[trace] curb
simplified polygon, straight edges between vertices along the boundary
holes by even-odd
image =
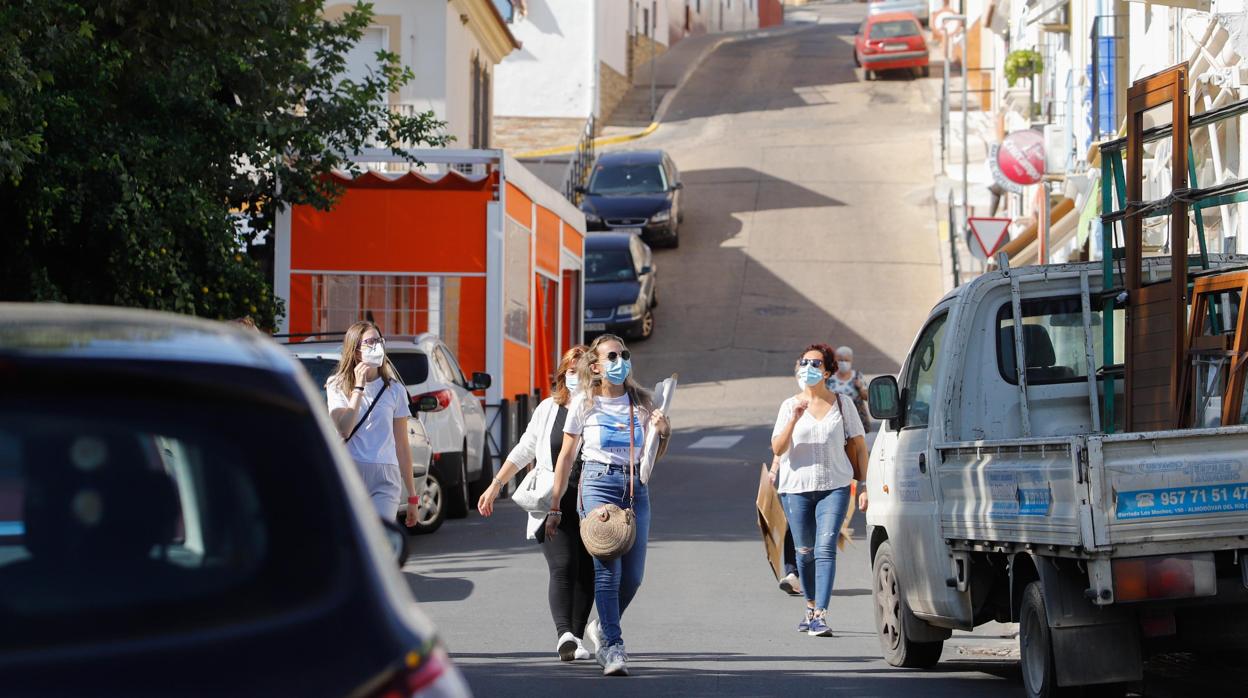
[[[656,109],[654,119],[644,130],[634,133],[615,136],[594,138],[593,143],[595,147],[617,144],[641,139],[650,135],[657,131],[675,98],[688,81],[709,55],[725,44],[742,40],[757,38],[771,32],[771,28],[760,30],[756,29],[737,35],[726,35],[707,45],[691,63],[677,84],[666,93]],[[572,144],[514,154],[515,159],[532,159],[565,154],[576,151],[578,144]],[[786,29],[788,25],[780,25],[779,29]]]

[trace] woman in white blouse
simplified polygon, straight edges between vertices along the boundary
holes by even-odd
[[[850,486],[854,476],[853,467],[846,453],[847,446],[859,453],[865,452],[864,429],[852,401],[829,390],[826,383],[836,368],[833,350],[822,343],[808,347],[797,361],[795,371],[800,393],[782,402],[772,436],[772,448],[781,461],[770,472],[780,494],[796,549],[800,583],[808,604],[797,630],[816,637],[833,635],[825,617],[834,582],[839,531],[850,502]]]
[[[529,513],[527,537],[539,541],[549,569],[548,600],[557,635],[557,650],[560,660],[587,659],[591,656],[582,641],[594,600],[594,562],[581,542],[577,513],[576,490],[570,488],[560,500],[559,535],[547,537],[543,525],[550,513]],[[552,471],[563,443],[568,404],[577,387],[579,361],[588,348],[578,345],[568,350],[560,362],[551,396],[541,402],[535,411],[524,434],[478,502],[478,512],[487,517],[493,513],[493,505],[503,484],[521,468],[536,460],[536,467]],[[572,478],[580,478],[581,462],[578,457],[572,466]]]

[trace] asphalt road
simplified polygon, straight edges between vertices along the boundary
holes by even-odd
[[[493,518],[449,522],[435,535],[416,539],[406,571],[416,596],[440,628],[454,658],[479,696],[618,695],[679,696],[723,695],[992,696],[1021,694],[1014,626],[992,625],[972,633],[955,633],[935,671],[894,670],[881,660],[873,622],[865,525],[858,514],[853,542],[840,556],[830,616],[835,638],[811,638],[794,632],[804,603],[780,593],[766,563],[755,522],[754,497],[778,403],[793,393],[792,360],[812,340],[853,346],[858,367],[870,374],[894,373],[930,308],[942,293],[932,192],[932,137],[938,127],[939,81],[896,76],[863,83],[852,67],[850,36],[866,12],[863,4],[815,5],[790,14],[790,24],[757,38],[725,44],[708,57],[675,100],[660,131],[631,147],[665,147],[683,172],[687,209],[680,250],[656,250],[660,300],[653,339],[633,343],[635,371],[648,383],[677,372],[682,379],[672,413],[676,437],[652,484],[653,523],[645,582],[623,621],[631,677],[605,679],[594,662],[559,663],[547,607],[545,562],[536,545],[524,540],[522,512],[505,500]],[[708,435],[727,447],[704,448]]]

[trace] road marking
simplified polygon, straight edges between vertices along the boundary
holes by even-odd
[[[743,437],[739,435],[723,435],[721,436],[709,436],[703,437],[689,446],[688,449],[727,449],[736,445]]]

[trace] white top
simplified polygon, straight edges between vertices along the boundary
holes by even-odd
[[[369,415],[367,422],[362,425],[346,445],[350,454],[357,462],[398,465],[398,461],[393,426],[393,419],[410,417],[409,396],[404,386],[397,381],[391,381],[389,388],[378,398],[379,402]],[[374,399],[383,390],[384,380],[380,377],[365,385],[365,392],[351,428],[355,425],[368,409]],[[348,407],[348,397],[337,386],[333,380],[325,386],[329,411]]]
[[[853,469],[844,448],[847,437],[865,436],[864,428],[851,400],[838,394],[841,409],[832,406],[822,420],[816,420],[808,409],[794,426],[790,446],[781,457],[777,491],[782,494],[811,492],[835,489],[848,485],[853,480]],[[784,401],[780,408],[772,436],[777,438],[788,423],[800,396],[794,396]]]
[[[553,471],[554,465],[551,455],[551,433],[559,406],[552,398],[545,398],[536,408],[523,435],[506,459],[521,468],[536,460],[535,467]],[[536,532],[544,523],[546,517],[545,513],[529,512],[526,528],[527,539],[536,539]],[[576,483],[569,483],[570,488]]]
[[[582,409],[587,396],[579,392],[570,402],[564,428],[565,433],[582,436],[582,457],[584,462],[596,462],[620,465],[629,465],[629,398],[627,394],[617,398],[594,396],[592,405],[587,409]],[[635,461],[640,459],[645,441],[645,432],[648,425],[648,413],[640,404],[634,404],[634,415],[632,428],[633,456]]]

